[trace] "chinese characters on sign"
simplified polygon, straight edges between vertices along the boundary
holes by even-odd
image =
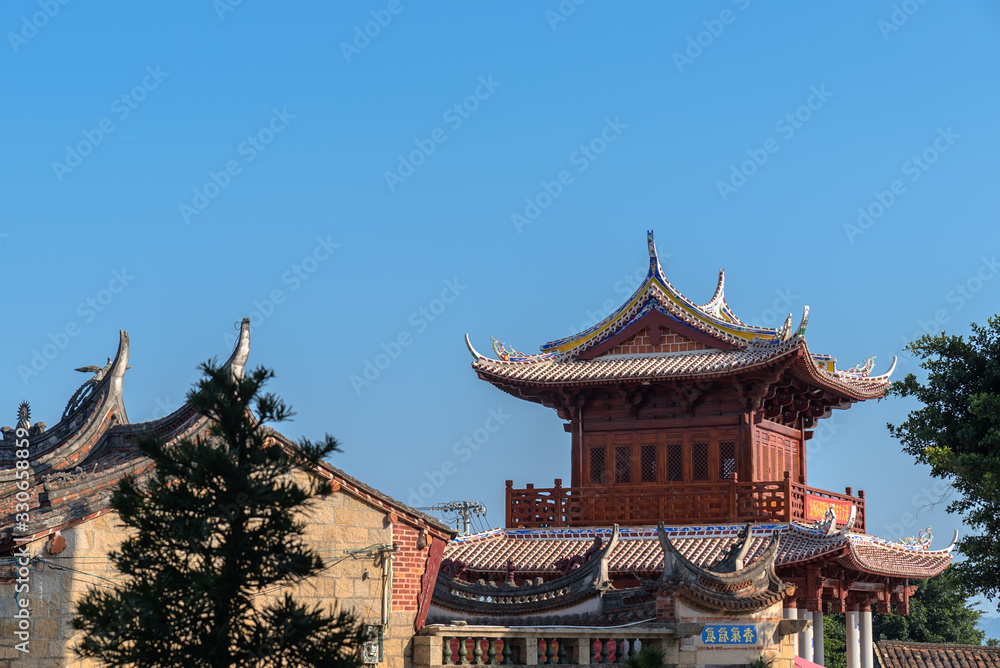
[[[702,642],[707,645],[738,644],[756,644],[757,638],[756,626],[751,625],[706,625],[702,632]]]
[[[852,504],[850,501],[806,494],[806,520],[820,520],[824,519],[827,509],[832,506],[836,514],[837,522],[842,525],[850,515]]]

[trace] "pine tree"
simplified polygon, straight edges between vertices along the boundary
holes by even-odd
[[[355,616],[343,611],[333,614],[297,603],[289,592],[273,599],[264,598],[284,586],[295,584],[323,570],[323,562],[305,543],[302,513],[329,488],[317,482],[307,486],[295,481],[293,473],[340,449],[329,434],[319,443],[303,440],[293,452],[267,442],[264,423],[289,419],[292,410],[274,395],[261,390],[274,373],[262,367],[243,377],[210,361],[201,366],[204,376],[186,398],[200,413],[211,419],[210,436],[199,440],[184,439],[168,445],[149,438],[137,444],[156,466],[148,482],[125,477],[110,502],[123,524],[135,530],[110,557],[126,580],[117,588],[92,588],[78,606],[72,626],[84,634],[76,652],[109,666],[186,667],[357,666],[362,633]]]

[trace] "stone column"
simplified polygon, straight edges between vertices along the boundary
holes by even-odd
[[[813,612],[813,625],[814,653],[813,662],[821,666],[825,666],[824,629],[824,614],[822,610]]]
[[[847,668],[860,668],[859,619],[858,621],[859,614],[857,610],[848,610],[845,615],[846,629],[846,661]]]
[[[798,647],[800,648],[797,655],[809,661],[813,661],[813,629],[810,624],[808,628],[798,634]],[[812,615],[805,607],[798,610],[798,616],[800,620],[810,620]]]
[[[861,668],[874,668],[873,651],[872,612],[869,604],[865,604],[861,609],[860,614],[860,650]]]
[[[784,619],[798,619],[797,609],[793,600],[786,605],[790,606],[783,608],[783,615]],[[793,634],[791,637],[794,644],[794,652],[797,657],[798,655],[798,634]]]

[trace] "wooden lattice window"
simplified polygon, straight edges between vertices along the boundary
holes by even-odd
[[[697,481],[706,481],[710,479],[709,455],[709,443],[705,442],[694,442],[692,445],[692,480]]]
[[[667,481],[682,481],[684,476],[683,465],[683,447],[682,443],[667,443]]]
[[[615,483],[627,483],[631,482],[631,449],[629,446],[615,447]]]
[[[640,456],[640,482],[657,482],[657,453],[655,444],[641,445]]]
[[[599,484],[605,482],[606,470],[606,452],[604,447],[594,447],[590,449],[590,482]]]
[[[720,468],[719,475],[720,480],[729,478],[732,473],[736,472],[735,445],[735,441],[719,441],[719,464]]]

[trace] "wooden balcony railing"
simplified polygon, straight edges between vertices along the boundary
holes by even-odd
[[[856,507],[855,530],[865,532],[864,492],[860,491],[857,497],[852,496],[850,487],[842,494],[807,487],[803,484],[792,482],[787,473],[782,481],[740,482],[734,476],[721,482],[673,483],[668,486],[640,485],[614,485],[583,487],[564,487],[558,478],[552,488],[536,488],[530,484],[524,489],[513,489],[513,481],[506,481],[506,527],[511,528],[606,526],[616,523],[622,526],[654,525],[660,521],[669,524],[721,523],[813,521],[832,503],[837,513],[837,526],[844,526],[850,506]]]

